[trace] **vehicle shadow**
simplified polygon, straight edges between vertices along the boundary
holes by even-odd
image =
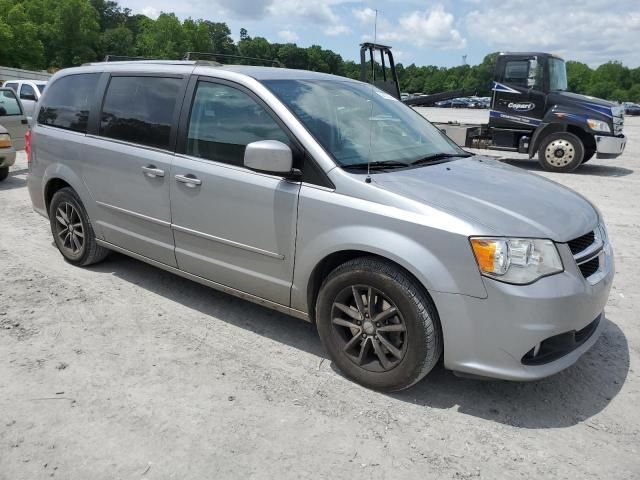
[[[615,323],[605,318],[605,328],[599,341],[571,367],[551,377],[533,382],[511,382],[495,380],[480,380],[461,378],[439,366],[413,388],[390,396],[398,399],[431,407],[448,409],[457,406],[458,412],[517,427],[530,429],[567,427],[583,422],[602,411],[620,391],[627,377],[630,365],[629,348],[625,335]]]
[[[25,168],[26,169],[14,170],[10,170],[9,176],[5,180],[0,183],[0,191],[4,191],[22,187],[26,186],[27,180],[25,175],[29,170]],[[24,178],[20,177],[25,174]]]
[[[572,367],[552,377],[540,381],[524,383],[459,378],[439,365],[423,380],[409,390],[388,395],[394,399],[435,409],[450,409],[458,405],[458,412],[509,425],[530,429],[567,427],[585,421],[603,410],[620,391],[626,379],[630,365],[628,344],[624,334],[615,323],[605,319],[605,328],[602,336],[593,348]],[[327,358],[314,326],[305,322],[220,292],[117,253],[112,253],[105,262],[89,267],[94,271],[115,276],[199,312],[289,346],[323,358]]]
[[[595,163],[588,163],[581,166],[570,174],[575,175],[595,176],[612,177],[623,177],[634,173],[634,170],[622,167],[607,165],[603,165]],[[510,158],[500,158],[500,161],[507,164],[534,172],[544,172],[544,171],[538,162],[534,159]]]

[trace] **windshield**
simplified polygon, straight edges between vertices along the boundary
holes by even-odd
[[[549,87],[550,91],[566,91],[568,87],[567,81],[566,68],[564,60],[556,58],[549,58]]]
[[[367,84],[349,81],[321,80],[317,81],[297,80],[271,80],[263,82],[298,118],[338,164],[344,167],[381,162],[396,162],[409,163],[436,155],[468,155],[420,115],[390,95]]]

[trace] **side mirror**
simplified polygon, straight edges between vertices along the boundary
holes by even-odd
[[[255,171],[288,177],[294,176],[295,172],[293,168],[293,156],[290,147],[280,141],[272,140],[265,140],[253,142],[247,145],[244,155],[244,166]]]
[[[20,95],[21,100],[37,101],[37,99],[35,95],[30,93],[25,93]]]

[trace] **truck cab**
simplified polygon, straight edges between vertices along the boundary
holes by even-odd
[[[589,160],[595,155],[599,158],[614,158],[623,153],[627,138],[623,135],[624,114],[623,107],[615,103],[592,97],[567,92],[566,66],[563,59],[547,53],[528,52],[524,53],[502,53],[498,55],[492,91],[492,99],[488,128],[475,138],[477,144],[484,140],[487,148],[528,153],[531,159],[537,152],[540,163],[545,169],[555,171],[571,171]]]
[[[545,171],[570,172],[595,156],[602,159],[615,158],[623,153],[627,141],[623,133],[624,108],[619,104],[588,96],[568,92],[566,68],[564,60],[552,54],[539,52],[498,53],[492,89],[489,120],[488,124],[464,124],[454,121],[434,124],[460,146],[527,153],[531,159],[535,154]],[[361,80],[369,82],[413,107],[434,105],[437,101],[463,97],[469,93],[461,90],[401,98],[398,78],[390,46],[364,42],[361,46]],[[382,79],[375,76],[377,61],[374,56],[379,53]]]

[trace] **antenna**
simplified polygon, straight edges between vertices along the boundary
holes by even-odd
[[[367,176],[365,180],[366,183],[371,183],[370,168],[372,149],[372,133],[373,101],[375,78],[375,50],[372,50],[371,60],[372,62],[372,73],[371,96],[371,101],[370,126],[369,151],[367,166]],[[374,45],[377,45],[377,21],[378,11],[379,10],[375,9],[374,28]]]

